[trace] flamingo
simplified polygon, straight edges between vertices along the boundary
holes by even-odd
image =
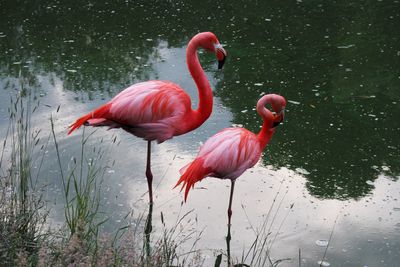
[[[264,148],[268,144],[274,133],[275,127],[283,121],[286,102],[285,98],[279,95],[272,94],[262,96],[257,103],[256,109],[263,120],[262,128],[258,134],[256,134],[244,128],[228,128],[224,129],[208,139],[201,148],[196,158],[180,170],[181,176],[175,187],[182,184],[181,191],[185,188],[184,200],[186,202],[190,188],[193,188],[195,183],[206,177],[213,177],[221,179],[230,179],[231,183],[231,187],[228,210],[228,226],[231,226],[231,220],[232,210],[231,210],[234,187],[236,179],[249,168],[253,167],[258,161]],[[270,103],[275,113],[274,114],[264,106]]]
[[[192,109],[190,96],[178,85],[169,81],[152,80],[135,84],[123,90],[107,103],[92,111],[76,120],[70,127],[68,135],[78,128],[83,125],[94,126],[107,126],[110,128],[121,128],[130,133],[147,141],[147,151],[146,174],[148,186],[150,204],[153,204],[153,198],[152,185],[153,175],[151,171],[151,142],[156,140],[159,144],[175,136],[181,135],[196,129],[208,119],[212,111],[213,103],[213,95],[210,84],[201,66],[198,58],[197,49],[202,48],[209,52],[214,52],[218,61],[218,68],[221,69],[225,61],[226,56],[226,52],[213,32],[203,32],[197,34],[190,40],[186,52],[186,60],[189,71],[197,87],[199,95],[199,104],[197,109]]]

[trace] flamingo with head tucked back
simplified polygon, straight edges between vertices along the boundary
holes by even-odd
[[[199,95],[199,102],[198,109],[194,110],[192,109],[190,96],[178,85],[168,81],[159,81],[154,80],[135,84],[125,89],[114,97],[112,100],[78,119],[70,127],[69,134],[82,125],[97,126],[107,126],[110,128],[121,128],[134,135],[142,138],[147,141],[147,155],[146,174],[148,185],[150,203],[153,203],[152,182],[153,176],[151,170],[151,141],[155,140],[159,143],[176,136],[192,131],[204,123],[211,114],[213,105],[213,96],[210,84],[199,62],[197,51],[198,48],[203,48],[207,51],[215,53],[219,63],[218,68],[222,68],[226,57],[226,52],[214,34],[210,32],[203,32],[196,35],[190,40],[186,52],[187,65],[192,76],[197,86]]]
[[[232,212],[231,207],[235,181],[245,170],[254,166],[258,161],[263,150],[274,134],[275,127],[283,121],[286,101],[282,96],[274,94],[268,94],[259,99],[257,103],[256,109],[263,119],[263,124],[261,130],[257,135],[243,128],[228,128],[221,131],[209,138],[201,148],[196,158],[190,163],[181,169],[181,176],[175,187],[182,183],[182,189],[185,188],[185,194],[184,199],[187,200],[189,190],[194,187],[194,184],[206,177],[214,177],[222,179],[231,179],[231,187],[228,210],[228,225],[230,225]],[[269,103],[276,114],[274,114],[264,106]]]

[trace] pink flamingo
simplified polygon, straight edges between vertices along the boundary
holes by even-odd
[[[231,187],[228,211],[228,226],[230,226],[232,212],[231,207],[235,181],[245,170],[254,166],[258,161],[263,150],[274,134],[275,127],[283,121],[286,101],[282,96],[274,94],[268,94],[259,99],[257,103],[256,109],[263,119],[263,125],[261,130],[257,135],[243,128],[228,128],[221,131],[209,138],[201,148],[196,158],[190,163],[180,170],[182,175],[177,183],[175,187],[183,183],[181,191],[186,186],[184,199],[187,200],[189,190],[194,187],[194,184],[206,177],[214,177],[222,179],[231,179]],[[264,106],[270,103],[275,113],[274,114]]]
[[[70,127],[69,134],[82,125],[97,126],[107,126],[110,128],[121,128],[130,133],[147,141],[147,155],[146,174],[148,185],[150,203],[153,203],[152,183],[153,177],[151,170],[151,141],[156,140],[159,144],[171,138],[191,131],[197,128],[205,122],[211,114],[213,105],[213,96],[210,84],[199,62],[197,53],[197,49],[201,47],[210,52],[215,52],[218,62],[218,68],[221,69],[225,61],[226,56],[226,52],[214,34],[210,32],[203,32],[196,35],[190,40],[186,52],[187,65],[192,76],[197,86],[199,95],[199,105],[197,110],[192,109],[190,96],[178,85],[168,81],[149,81],[135,84],[125,89],[114,97],[112,100],[78,119]]]

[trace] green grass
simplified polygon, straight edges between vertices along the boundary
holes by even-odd
[[[1,175],[0,186],[0,260],[3,264],[12,266],[18,264],[17,260],[33,262],[37,261],[37,254],[39,249],[39,245],[46,236],[43,231],[43,227],[47,219],[47,212],[43,209],[44,203],[37,187],[37,182],[41,166],[41,161],[43,158],[37,157],[33,160],[34,153],[41,148],[36,149],[39,142],[39,130],[34,130],[30,124],[30,117],[35,111],[37,106],[26,105],[20,96],[15,99],[11,99],[9,111],[9,123],[7,131],[7,135],[3,142],[2,151],[0,159],[0,171]],[[39,163],[39,167],[34,171],[33,165]]]

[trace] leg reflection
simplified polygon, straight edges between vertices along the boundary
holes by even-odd
[[[231,226],[232,206],[233,193],[234,191],[235,180],[231,180],[231,188],[229,201],[228,210],[228,233],[226,238],[227,246],[227,252],[228,262],[228,266],[230,266],[231,257],[230,256],[230,248],[231,234],[230,229],[231,231]]]
[[[231,260],[230,249],[231,233],[231,225],[229,222],[228,227],[228,231],[226,239],[227,249],[227,259],[228,265],[226,266],[230,267],[231,265]]]
[[[153,204],[151,201],[149,204],[149,211],[146,219],[144,233],[144,249],[146,256],[147,261],[149,261],[150,260],[151,250],[150,242],[152,229],[152,220]]]

